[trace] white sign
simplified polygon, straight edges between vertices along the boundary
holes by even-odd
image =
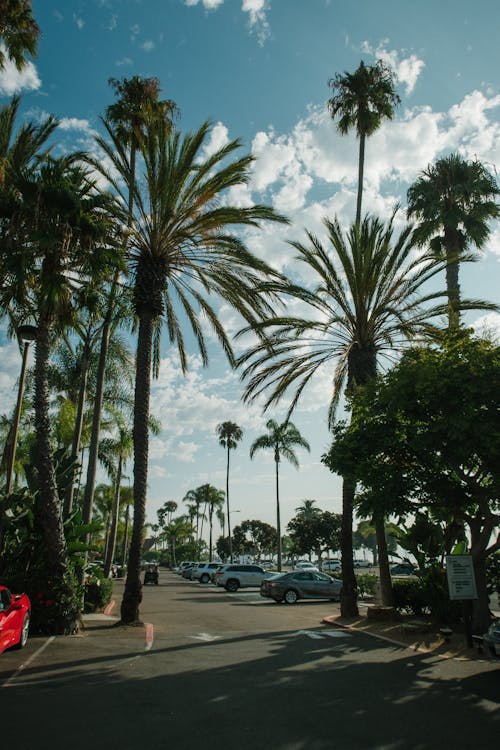
[[[448,580],[449,594],[451,600],[466,600],[478,598],[476,584],[473,567],[472,558],[470,555],[448,555],[446,558],[447,580]]]

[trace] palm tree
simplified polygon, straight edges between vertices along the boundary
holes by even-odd
[[[176,547],[177,543],[191,538],[192,534],[192,523],[184,516],[179,516],[178,518],[172,519],[165,529],[165,533],[171,552],[172,562],[172,566],[176,567]]]
[[[361,222],[361,213],[365,149],[366,138],[372,135],[380,126],[383,119],[392,119],[395,107],[400,103],[400,97],[395,93],[393,73],[380,59],[374,66],[366,66],[362,60],[355,73],[336,74],[328,83],[333,95],[328,101],[328,107],[332,120],[339,116],[337,128],[342,135],[346,135],[351,129],[355,128],[359,143],[358,180],[356,223]]]
[[[330,246],[327,250],[316,237],[308,232],[309,245],[293,242],[299,258],[318,279],[312,290],[291,283],[280,285],[282,294],[299,300],[311,309],[311,317],[277,317],[260,324],[258,331],[265,339],[240,358],[240,364],[246,365],[242,376],[248,380],[244,397],[249,402],[269,389],[270,393],[264,404],[265,409],[279,401],[291,387],[296,385],[287,415],[292,413],[310,379],[324,367],[333,368],[333,385],[328,416],[329,427],[333,426],[337,404],[345,385],[351,397],[355,396],[355,389],[376,375],[379,354],[391,355],[408,340],[431,330],[429,320],[444,313],[445,305],[434,304],[440,293],[421,295],[422,286],[444,267],[432,257],[413,257],[412,228],[407,226],[397,238],[393,238],[392,220],[385,227],[379,219],[366,217],[361,224],[354,223],[345,236],[337,220],[324,222]],[[342,612],[344,616],[356,616],[357,610],[352,541],[352,520],[356,478],[347,476],[343,478],[342,503],[342,557],[343,583]],[[386,600],[391,598],[391,586],[387,563],[381,572]],[[381,535],[379,542],[383,546],[384,540]]]
[[[159,101],[160,88],[158,79],[135,76],[130,79],[110,79],[109,83],[117,96],[117,101],[106,108],[106,117],[103,122],[108,132],[113,134],[112,140],[115,150],[113,158],[119,162],[122,175],[125,180],[128,192],[123,202],[127,207],[126,223],[129,228],[132,220],[137,151],[144,137],[146,122],[154,116],[162,118],[165,127],[169,129],[172,125],[172,119],[176,111],[176,105],[169,100]],[[105,376],[109,345],[113,326],[123,309],[118,281],[121,268],[118,265],[108,291],[107,309],[103,321],[90,446],[85,490],[83,520],[87,523],[92,516],[93,497],[97,467],[98,448],[102,414]],[[90,158],[90,162],[95,168],[101,166]],[[106,151],[110,148],[106,143]]]
[[[229,488],[230,450],[236,448],[238,443],[242,440],[243,433],[242,429],[236,424],[230,421],[226,421],[217,425],[216,429],[219,439],[219,444],[227,449],[226,484],[226,505],[228,529],[229,549],[229,558],[231,563],[233,559],[232,554],[232,546],[230,516]]]
[[[19,96],[14,96],[8,104],[0,108],[0,187],[9,190],[10,180],[25,169],[46,156],[50,150],[46,145],[48,139],[58,125],[57,120],[51,116],[46,117],[39,124],[30,121],[19,126],[16,132],[14,132],[20,101]]]
[[[308,519],[316,517],[322,511],[318,508],[314,507],[317,501],[309,499],[302,500],[302,505],[295,509],[298,516],[302,518]]]
[[[267,449],[272,449],[274,453],[275,468],[276,474],[276,510],[277,524],[278,570],[281,571],[282,565],[282,546],[280,512],[279,487],[279,465],[282,457],[286,459],[294,466],[298,469],[299,463],[293,447],[298,446],[310,451],[309,443],[302,436],[294,424],[288,421],[280,424],[271,419],[267,421],[266,426],[268,433],[262,435],[255,440],[250,448],[250,458],[252,458],[258,450]]]
[[[0,16],[0,40],[4,45],[8,56],[15,64],[19,71],[26,65],[26,55],[36,56],[40,30],[33,16],[31,6],[31,0],[3,0]],[[0,71],[5,65],[5,53],[0,45]]]
[[[134,425],[134,523],[127,580],[122,605],[122,622],[129,624],[138,621],[141,596],[140,564],[142,532],[145,516],[148,458],[147,422],[149,406],[154,333],[160,323],[165,319],[171,343],[176,344],[183,373],[188,367],[180,314],[188,321],[204,363],[209,362],[203,326],[208,322],[232,365],[234,358],[230,341],[218,318],[210,297],[225,300],[249,322],[270,312],[269,298],[255,294],[255,289],[267,274],[277,276],[268,265],[249,252],[233,229],[239,226],[259,226],[264,220],[287,221],[267,206],[234,207],[220,200],[227,190],[248,180],[252,156],[230,159],[241,144],[234,140],[205,159],[203,154],[210,128],[207,122],[195,133],[181,137],[179,133],[172,133],[163,119],[147,122],[145,137],[140,149],[144,165],[144,178],[136,183],[133,191],[135,212],[130,230],[129,261],[133,287],[133,302],[138,325]],[[108,129],[114,148],[99,142],[118,170],[123,170],[123,161],[114,157],[119,148],[114,132]],[[108,175],[117,191],[121,190],[120,183]]]
[[[408,217],[415,217],[419,223],[415,230],[415,240],[421,246],[428,245],[438,258],[446,258],[446,280],[448,299],[448,324],[450,329],[460,327],[460,310],[471,306],[475,309],[492,309],[491,305],[477,301],[465,305],[460,299],[459,274],[459,262],[476,259],[468,251],[473,246],[479,250],[483,248],[490,235],[489,220],[498,218],[500,211],[496,199],[500,192],[495,178],[480,161],[467,161],[456,153],[441,159],[426,169],[408,190]]]

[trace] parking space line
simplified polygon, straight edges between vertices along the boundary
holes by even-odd
[[[39,648],[22,664],[16,670],[0,687],[5,688],[10,687],[15,680],[30,663],[47,648],[48,645],[54,640],[56,636],[50,636],[44,644]]]

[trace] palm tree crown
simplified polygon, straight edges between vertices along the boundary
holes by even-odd
[[[441,159],[426,169],[408,190],[408,216],[416,218],[418,222],[414,235],[416,242],[422,246],[429,243],[432,252],[447,261],[446,274],[449,305],[448,313],[449,327],[458,327],[460,310],[469,307],[490,309],[492,306],[476,301],[465,305],[460,299],[460,291],[458,278],[460,261],[475,259],[468,252],[472,246],[482,249],[490,235],[489,220],[498,218],[500,210],[496,200],[500,192],[495,178],[481,162],[464,160],[460,155],[455,153]]]
[[[232,563],[232,543],[230,513],[229,488],[229,475],[230,453],[231,449],[235,449],[242,438],[244,432],[235,422],[227,421],[217,425],[216,431],[219,437],[219,444],[227,449],[226,484],[226,503],[228,530],[229,548],[229,558]]]
[[[400,97],[395,93],[393,73],[380,59],[374,66],[366,66],[363,61],[354,73],[337,74],[328,83],[334,95],[328,100],[328,109],[333,120],[338,117],[337,128],[341,134],[345,135],[354,128],[360,141],[359,152],[359,168],[356,222],[361,221],[361,209],[363,182],[365,139],[373,134],[379,127],[383,119],[392,119],[395,106],[400,103]]]
[[[281,571],[282,559],[282,547],[280,513],[279,486],[279,465],[283,457],[298,469],[299,464],[298,459],[294,450],[295,447],[302,447],[309,451],[310,447],[308,442],[300,433],[294,424],[288,421],[281,424],[272,419],[267,421],[266,426],[268,433],[262,435],[255,440],[250,448],[250,458],[253,458],[256,452],[263,449],[269,449],[273,450],[276,470],[276,503],[277,525],[278,553],[278,570]]]

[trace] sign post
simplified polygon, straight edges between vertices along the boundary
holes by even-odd
[[[449,594],[451,600],[462,600],[466,641],[469,648],[473,647],[471,620],[471,600],[478,598],[472,558],[471,555],[448,555],[446,558],[446,565]]]

